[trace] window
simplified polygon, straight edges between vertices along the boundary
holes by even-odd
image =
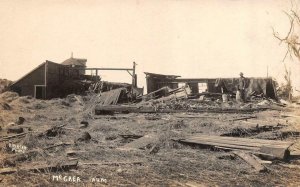
[[[186,83],[178,83],[178,88],[185,87],[186,85]]]
[[[198,83],[198,89],[199,93],[206,92],[207,92],[207,83]]]

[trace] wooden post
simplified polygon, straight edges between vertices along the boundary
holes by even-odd
[[[133,67],[132,80],[132,87],[136,87],[137,85],[135,72],[136,64],[137,63],[133,62]]]

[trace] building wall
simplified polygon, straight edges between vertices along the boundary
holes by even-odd
[[[26,75],[11,86],[11,90],[16,92],[19,93],[20,96],[30,96],[34,97],[35,87],[35,85],[45,85],[45,63],[42,64],[28,74]]]
[[[47,99],[62,97],[64,97],[69,94],[79,92],[78,90],[84,89],[76,82],[80,79],[80,74],[79,70],[70,66],[67,66],[47,61],[47,91]]]
[[[172,82],[173,79],[156,78],[150,77],[152,76],[147,76],[146,79],[147,89],[147,93],[150,93],[155,91],[163,87],[167,87],[166,86],[170,88],[174,89],[178,88],[178,83],[174,82]]]
[[[64,82],[63,71],[64,66],[60,64],[52,63],[54,62],[47,61],[46,66],[47,66],[46,81],[47,85],[46,98],[50,98],[59,97],[60,91],[60,87],[58,86]]]
[[[23,77],[15,83],[10,87],[11,90],[17,92],[21,96],[30,96],[35,97],[35,85],[45,85],[42,92],[43,92],[42,97],[45,99],[49,99],[59,97],[63,97],[82,88],[78,88],[80,85],[73,84],[74,80],[78,80],[80,75],[78,69],[76,69],[49,61],[42,64]]]

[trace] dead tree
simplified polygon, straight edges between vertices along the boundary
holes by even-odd
[[[287,55],[290,55],[291,59],[294,55],[300,63],[300,47],[299,34],[294,30],[300,28],[300,19],[299,15],[300,15],[299,11],[297,11],[292,9],[288,12],[284,11],[284,12],[287,16],[289,19],[290,23],[290,27],[288,33],[283,37],[279,36],[279,33],[274,30],[274,28],[272,28],[274,37],[278,39],[280,41],[280,45],[281,43],[285,43],[287,47],[287,50],[283,59],[283,61],[286,59]]]
[[[282,61],[284,62],[287,56],[288,56],[289,54],[290,58],[296,57],[297,61],[300,62],[300,45],[299,36],[300,34],[296,31],[299,31],[300,27],[300,11],[296,9],[298,8],[293,8],[293,0],[292,3],[292,7],[290,11],[288,12],[284,11],[288,18],[290,23],[290,25],[289,29],[287,33],[284,37],[278,35],[280,34],[273,29],[275,28],[272,28],[274,37],[280,41],[280,44],[284,43],[285,45],[286,43],[286,52]],[[285,88],[284,89],[287,93],[288,99],[291,100],[292,98],[292,91],[291,76],[291,72],[290,70],[288,71],[285,64],[285,74],[284,78],[286,82]]]

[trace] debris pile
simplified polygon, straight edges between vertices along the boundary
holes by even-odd
[[[166,87],[142,96],[141,92],[127,85],[113,85],[109,88],[109,83],[99,84],[93,87],[92,91],[84,95],[71,94],[66,97],[49,100],[41,100],[26,96],[20,97],[16,93],[6,92],[0,95],[0,123],[1,127],[0,134],[1,155],[0,160],[0,180],[5,185],[23,185],[32,186],[37,184],[47,186],[51,185],[60,186],[72,185],[80,181],[83,185],[96,184],[114,186],[121,185],[128,186],[147,185],[154,186],[163,185],[170,186],[174,185],[187,186],[191,181],[197,186],[206,183],[217,185],[258,185],[257,180],[261,184],[284,185],[284,181],[291,180],[298,185],[299,172],[286,166],[299,166],[300,147],[299,142],[300,129],[298,123],[299,113],[277,101],[256,96],[251,102],[239,103],[230,97],[223,99],[222,94],[203,93],[197,97],[193,96],[189,86],[173,89]],[[67,176],[75,176],[74,180],[63,181],[59,179],[58,175]],[[274,173],[283,173],[275,177]],[[264,172],[262,177],[258,172]],[[21,180],[15,181],[16,176]],[[292,175],[296,179],[289,179]],[[96,180],[100,175],[102,179]]]

